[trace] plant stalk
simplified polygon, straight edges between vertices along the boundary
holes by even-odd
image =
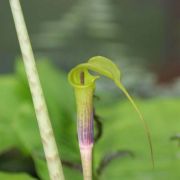
[[[44,97],[39,78],[35,62],[35,60],[33,52],[28,33],[23,14],[19,0],[9,0],[14,20],[18,38],[23,58],[25,69],[27,76],[33,101],[34,106],[37,119],[40,133],[43,146],[47,163],[50,177],[51,180],[64,180],[64,176],[62,167],[58,152],[57,146],[55,140],[48,112]]]
[[[81,160],[82,162],[83,174],[84,180],[92,180],[92,152],[93,146],[88,146],[90,147],[80,147]]]
[[[79,146],[80,150],[81,158],[83,173],[84,180],[92,180],[92,153],[94,140],[93,133],[93,98],[94,86],[86,86],[85,77],[85,73],[81,71],[80,76],[80,86],[79,86],[75,88],[75,92],[77,108],[77,127]]]

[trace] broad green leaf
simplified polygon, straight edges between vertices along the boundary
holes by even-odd
[[[37,62],[37,66],[40,79],[45,97],[47,104],[55,135],[59,146],[64,145],[60,148],[64,156],[79,159],[76,154],[78,151],[78,146],[76,142],[76,128],[74,119],[75,109],[73,94],[71,89],[67,81],[66,74],[63,72],[57,70],[49,61],[43,59],[38,61]],[[17,124],[17,126],[26,126],[23,128],[34,128],[34,126],[37,126],[32,103],[31,96],[26,93],[29,91],[27,80],[22,61],[17,61],[16,68],[17,71],[16,74],[22,86],[19,92],[24,101],[26,101],[31,104],[31,116],[26,118],[28,119],[32,118],[34,120],[28,121],[23,121],[27,124],[21,123]],[[28,129],[25,129],[24,133],[28,134]],[[71,152],[69,156],[69,151]],[[23,133],[22,136],[24,138]],[[24,132],[19,132],[22,133]]]
[[[19,109],[15,115],[13,119],[13,124],[14,131],[16,134],[16,135],[21,143],[21,149],[24,150],[25,153],[30,154],[33,156],[37,154],[41,154],[43,157],[43,150],[41,142],[40,135],[38,129],[38,127],[34,111],[32,104],[27,102],[25,102],[20,105]]]
[[[34,160],[36,169],[39,177],[43,180],[50,180],[50,178],[48,172],[47,164],[45,160],[45,159],[39,157],[35,157],[33,158]]]
[[[38,66],[38,71],[39,73],[42,86],[44,92],[48,107],[49,112],[53,127],[57,142],[57,143],[60,148],[60,152],[62,157],[65,158],[78,160],[79,158],[78,149],[78,145],[76,139],[76,126],[74,118],[75,114],[75,107],[74,102],[73,93],[67,81],[67,76],[64,72],[60,71],[57,70],[50,62],[46,61],[41,61],[37,64]]]
[[[12,127],[12,121],[15,114],[18,109],[19,103],[20,101],[17,95],[17,89],[19,85],[18,81],[12,76],[14,75],[2,75],[4,76],[0,76],[0,136],[4,138],[0,138],[0,153],[7,150],[12,147],[16,146],[18,143],[18,142],[14,140],[15,134],[14,136],[14,131]]]
[[[152,130],[152,140],[153,140],[156,163],[156,167],[154,169],[150,168],[148,160],[146,157],[146,149],[143,145],[146,139],[144,137],[142,138],[143,133],[141,129],[136,121],[132,122],[132,118],[137,119],[128,107],[129,106],[127,102],[123,102],[116,104],[110,106],[112,107],[100,108],[98,111],[103,120],[103,125],[104,129],[103,134],[101,139],[95,146],[94,157],[95,155],[95,166],[97,167],[100,161],[105,154],[119,150],[130,150],[134,153],[135,157],[133,158],[127,157],[122,159],[118,158],[109,164],[105,169],[99,179],[106,180],[110,179],[110,178],[114,180],[123,179],[131,180],[148,179],[152,180],[157,179],[161,179],[166,180],[171,179],[178,180],[180,176],[179,167],[180,167],[179,154],[179,149],[178,142],[170,140],[170,137],[178,132],[179,132],[180,122],[178,118],[176,118],[180,116],[179,105],[180,107],[180,99],[175,100],[171,99],[154,99],[146,101],[138,101],[144,113],[145,118],[150,119],[149,124]],[[119,121],[119,117],[121,117],[121,121]],[[138,140],[141,138],[141,141]]]

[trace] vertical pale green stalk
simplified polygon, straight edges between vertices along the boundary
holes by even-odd
[[[87,63],[83,63],[77,66],[71,70],[68,76],[69,81],[74,88],[75,92],[77,108],[77,127],[80,150],[83,168],[84,180],[92,180],[92,158],[93,136],[93,121],[92,98],[95,85],[95,79],[99,78],[90,74],[89,70],[93,71],[101,75],[105,76],[114,81],[115,85],[124,93],[130,102],[133,106],[144,126],[150,148],[151,158],[154,167],[153,152],[150,133],[147,124],[142,115],[131,96],[129,94],[121,82],[121,75],[120,71],[116,65],[110,60],[101,56],[97,56],[89,59]]]
[[[84,180],[92,180],[92,159],[93,139],[93,98],[94,88],[95,86],[94,81],[96,77],[91,76],[87,71],[82,69],[82,70],[78,72],[77,77],[78,77],[76,80],[72,81],[70,80],[72,85],[73,85],[75,92],[76,101],[77,109],[77,128],[79,145],[80,151],[83,170],[83,174]],[[71,79],[71,76],[69,76],[69,79]]]
[[[82,162],[83,172],[84,180],[91,180],[92,178],[92,158],[93,138],[93,106],[92,102],[93,96],[93,89],[91,86],[83,87],[83,86],[75,89],[76,100],[77,104],[77,128],[78,136],[80,151]]]
[[[9,0],[14,20],[17,33],[21,50],[25,67],[25,70],[27,75],[30,88],[34,105],[35,110],[39,128],[42,141],[44,149],[45,155],[47,161],[50,178],[52,180],[64,180],[64,177],[62,167],[59,156],[57,147],[54,136],[49,117],[48,113],[47,108],[43,94],[36,67],[35,60],[32,49],[28,34],[23,15],[19,0]]]

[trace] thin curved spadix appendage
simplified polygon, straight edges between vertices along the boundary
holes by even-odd
[[[92,105],[93,101],[92,99],[95,86],[95,80],[100,76],[94,76],[90,74],[88,70],[90,70],[107,77],[113,80],[116,85],[119,89],[123,91],[123,92],[131,103],[138,115],[144,126],[150,147],[152,163],[154,164],[153,152],[150,134],[149,129],[140,111],[134,101],[120,81],[121,75],[120,71],[116,65],[110,60],[101,56],[97,56],[90,59],[87,63],[83,63],[77,66],[71,70],[68,76],[69,81],[74,88],[75,92],[77,108],[77,127],[80,150],[83,168],[83,174],[85,180],[89,180],[92,178],[88,178],[92,172],[91,161],[92,163],[90,152],[92,153],[93,141],[93,110]]]

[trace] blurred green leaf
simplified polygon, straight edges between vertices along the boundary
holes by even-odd
[[[31,154],[33,156],[37,154],[41,154],[42,157],[43,155],[43,150],[41,142],[40,135],[38,129],[38,127],[34,111],[32,104],[31,104],[27,102],[21,105],[20,106],[13,119],[13,127],[16,134],[18,138],[21,143],[21,150],[23,149],[25,153]]]
[[[180,122],[178,117],[180,117],[180,110],[179,112],[180,101],[172,99],[152,99],[154,100],[143,101],[139,101],[139,106],[140,106],[145,118],[148,122],[151,131],[154,151],[155,159],[155,169],[152,169],[151,165],[151,161],[149,155],[148,145],[146,141],[145,135],[143,132],[143,128],[139,126],[138,119],[132,111],[131,106],[126,102],[122,102],[113,106],[105,108],[100,110],[100,113],[103,119],[104,131],[103,135],[101,139],[95,147],[95,166],[98,166],[99,162],[106,153],[111,152],[117,150],[132,150],[135,154],[135,158],[130,158],[118,159],[118,158],[107,167],[101,177],[104,180],[112,178],[113,180],[117,180],[122,178],[127,180],[150,179],[162,179],[167,180],[171,178],[177,180],[180,176],[178,169],[180,167],[179,150],[179,146],[174,142],[170,141],[170,137],[175,133],[179,132]]]
[[[73,147],[77,149],[77,144],[75,143],[76,135],[75,136],[76,132],[75,117],[74,119],[75,113],[75,108],[73,94],[71,88],[67,82],[67,78],[65,73],[57,70],[54,67],[49,61],[45,60],[41,60],[37,62],[37,66],[40,77],[40,79],[44,93],[47,103],[49,112],[52,122],[57,140],[59,143],[57,144],[64,144],[64,146],[70,147],[69,150]],[[19,92],[23,98],[23,101],[27,101],[32,106],[31,99],[31,97],[27,95],[27,91],[29,91],[27,80],[24,69],[23,64],[21,61],[17,61],[16,69],[17,71],[17,76],[22,86]],[[31,108],[31,113],[28,114],[34,114],[34,113],[32,107],[29,107]],[[31,128],[31,122],[30,120],[30,124],[25,126],[30,126]],[[35,118],[35,116],[33,115],[34,116],[30,118]],[[22,93],[21,91],[23,91],[23,95]],[[33,122],[36,120],[32,121]]]
[[[18,97],[17,94],[17,88],[19,85],[19,84],[16,80],[13,75],[10,75],[6,76],[0,76],[0,136],[4,138],[0,138],[0,152],[2,152],[9,149],[10,148],[17,145],[18,143],[14,138],[15,136],[14,131],[12,127],[12,123],[13,117],[15,114],[18,108],[19,102],[20,102]]]
[[[50,180],[48,172],[47,165],[45,159],[39,158],[40,157],[35,157],[34,160],[36,169],[39,176],[42,180]]]
[[[0,172],[0,179],[3,180],[35,180],[35,178],[33,178],[28,175],[24,173],[10,173]]]

